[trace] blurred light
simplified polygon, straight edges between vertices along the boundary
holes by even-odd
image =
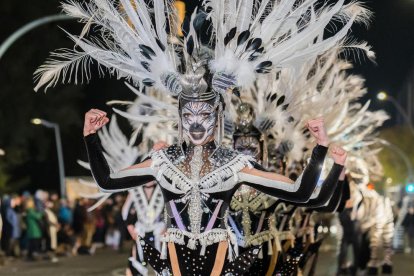
[[[330,232],[333,234],[337,234],[338,230],[336,226],[334,225],[330,227]]]
[[[4,156],[6,154],[4,150],[2,149],[0,149],[0,156]]]
[[[414,193],[414,184],[412,183],[408,183],[410,184],[407,184],[405,188],[407,193]]]
[[[324,227],[323,228],[323,233],[325,233],[325,234],[329,232],[329,228],[326,226]]]
[[[385,101],[386,100],[388,96],[386,92],[384,91],[382,91],[377,94],[377,99],[381,101]]]
[[[318,233],[322,233],[323,231],[323,227],[322,226],[318,226],[317,231]]]
[[[176,9],[178,18],[177,27],[177,32],[180,37],[182,37],[183,36],[182,29],[181,27],[184,21],[186,10],[186,4],[182,1],[174,1],[174,5]]]
[[[31,123],[37,125],[41,125],[42,124],[42,120],[38,118],[33,118],[35,119],[31,119]]]
[[[393,181],[394,180],[390,177],[389,176],[386,180],[387,185],[388,184],[391,184]]]

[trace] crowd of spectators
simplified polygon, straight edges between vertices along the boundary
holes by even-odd
[[[93,254],[98,247],[108,246],[116,250],[122,250],[122,245],[127,232],[122,219],[121,210],[124,199],[122,194],[108,199],[91,212],[87,211],[95,202],[89,199],[79,198],[71,202],[64,198],[59,198],[58,193],[50,193],[39,189],[33,195],[27,192],[20,194],[4,195],[1,199],[0,240],[1,238],[0,263],[5,260],[12,260],[16,258],[21,258],[28,261],[34,261],[42,259],[58,262],[58,256],[70,256],[80,254]]]

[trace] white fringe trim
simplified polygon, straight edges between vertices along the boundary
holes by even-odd
[[[246,155],[238,154],[235,158],[226,164],[202,177],[200,183],[201,190],[219,186],[220,189],[225,190],[231,189],[238,181],[238,172],[247,167],[252,168],[251,161],[255,160],[251,157]],[[190,190],[194,186],[192,181],[173,164],[168,158],[163,151],[158,151],[151,154],[152,164],[151,168],[158,169],[157,180],[160,181],[162,176],[164,176],[170,179],[173,188],[177,188],[185,192]],[[231,177],[234,177],[234,182],[224,182]]]

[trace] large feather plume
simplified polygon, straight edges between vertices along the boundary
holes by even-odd
[[[91,78],[90,67],[95,61],[100,73],[104,73],[131,81],[136,85],[144,84],[153,85],[163,91],[167,90],[161,81],[161,75],[176,72],[176,57],[174,49],[168,42],[168,36],[166,28],[167,20],[166,14],[171,4],[166,0],[154,0],[155,11],[151,14],[144,0],[121,0],[117,1],[103,0],[94,0],[81,4],[71,0],[63,4],[63,11],[67,14],[76,18],[85,26],[80,36],[68,35],[75,43],[74,49],[63,49],[52,53],[50,57],[35,73],[35,78],[38,82],[35,88],[36,92],[42,86],[48,88],[54,86],[61,80],[78,82],[87,81]]]

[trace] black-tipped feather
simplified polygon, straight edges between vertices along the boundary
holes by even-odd
[[[163,52],[164,52],[166,48],[161,41],[157,38],[155,38],[156,40],[157,45],[158,45]]]
[[[248,30],[244,30],[246,31],[241,32],[238,37],[237,41],[237,45],[239,46],[241,45],[248,40],[250,36],[250,31]]]
[[[140,51],[141,53],[146,59],[151,60],[152,60],[152,57],[146,52],[142,50]]]
[[[261,74],[269,73],[271,69],[272,63],[271,61],[264,61],[262,62],[256,66],[255,72],[256,71],[258,73],[263,73]]]
[[[151,72],[150,65],[148,62],[142,61],[141,64],[148,72]]]
[[[151,79],[147,78],[146,77],[143,81],[143,84],[146,86],[151,87],[153,86],[155,82]]]
[[[202,29],[202,27],[206,20],[207,15],[206,13],[201,11],[202,12],[198,12],[193,21],[193,26],[195,31],[199,34]]]
[[[277,94],[273,94],[270,99],[271,102],[274,102],[277,98]]]
[[[224,45],[226,45],[234,38],[237,31],[237,27],[233,27],[226,35],[224,39]]]
[[[153,49],[148,46],[147,46],[143,44],[139,44],[139,46],[142,52],[144,52],[151,56],[156,56],[156,55]]]
[[[260,38],[253,38],[249,40],[246,47],[246,51],[251,51],[255,50],[254,51],[258,49],[262,44],[262,39]]]
[[[240,90],[238,88],[234,88],[232,91],[233,94],[239,98],[240,98],[241,94],[240,96]]]
[[[186,47],[187,53],[191,56],[193,52],[194,48],[194,41],[192,36],[189,36],[188,41],[187,39]]]
[[[285,100],[285,96],[284,95],[280,97],[277,102],[277,106],[279,106],[283,104]]]

